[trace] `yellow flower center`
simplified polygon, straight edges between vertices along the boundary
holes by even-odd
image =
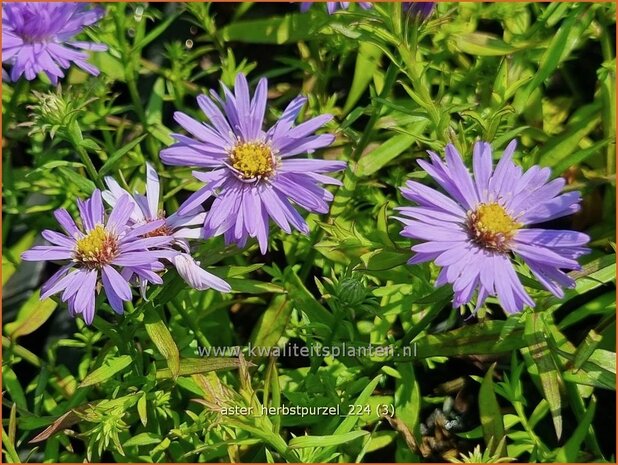
[[[118,255],[118,249],[115,237],[107,231],[99,224],[84,237],[77,241],[74,256],[74,260],[90,268],[99,268],[110,263]]]
[[[243,179],[268,178],[273,174],[276,167],[276,162],[271,149],[268,145],[262,142],[243,142],[238,144],[230,151],[230,162],[232,167],[238,171]]]
[[[475,211],[468,213],[468,227],[472,240],[486,248],[503,252],[507,251],[510,241],[516,232],[522,225],[514,220],[500,204],[496,203],[480,204]]]

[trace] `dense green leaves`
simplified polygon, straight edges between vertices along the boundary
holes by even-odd
[[[615,4],[595,2],[537,3],[482,2],[438,3],[429,19],[408,17],[398,2],[377,2],[367,11],[354,4],[331,15],[317,2],[304,14],[295,3],[117,3],[103,4],[105,18],[76,38],[107,44],[108,52],[85,52],[101,72],[96,78],[73,66],[55,89],[44,76],[15,83],[3,79],[3,407],[3,458],[8,462],[235,462],[507,462],[612,462],[616,378],[615,303]],[[180,111],[201,123],[208,120],[196,98],[220,91],[219,80],[232,89],[238,73],[246,73],[252,92],[261,77],[269,77],[264,129],[269,129],[299,93],[307,98],[295,124],[326,114],[333,116],[317,133],[336,135],[332,146],[299,157],[348,161],[347,169],[332,175],[343,184],[326,186],[334,198],[328,209],[308,214],[300,203],[319,204],[331,198],[303,190],[292,206],[308,223],[308,234],[284,231],[271,220],[267,254],[261,254],[255,238],[240,248],[216,236],[190,241],[190,251],[204,269],[231,284],[231,293],[191,289],[165,258],[161,285],[135,286],[121,316],[112,310],[101,286],[97,286],[96,317],[91,326],[68,315],[62,293],[40,302],[41,285],[57,271],[60,262],[36,263],[21,260],[23,251],[45,243],[40,232],[60,229],[51,212],[62,207],[77,219],[77,204],[112,175],[127,192],[145,192],[145,162],[157,169],[161,182],[160,216],[169,216],[203,184],[192,171],[210,172],[211,166],[167,166],[158,155],[178,137],[190,135],[175,121]],[[453,309],[453,285],[435,286],[447,254],[416,266],[407,264],[418,241],[402,237],[398,207],[411,204],[399,190],[409,179],[439,190],[457,190],[444,179],[441,187],[419,167],[431,151],[443,157],[446,144],[453,143],[471,172],[473,145],[478,139],[490,141],[496,163],[512,138],[519,142],[513,161],[525,170],[538,163],[566,181],[564,192],[581,192],[581,211],[532,227],[582,231],[590,236],[590,253],[579,258],[582,268],[567,274],[575,283],[557,298],[513,253],[518,277],[536,305],[519,314],[507,315],[495,295],[477,308],[475,291],[469,304]],[[287,414],[282,408],[334,408],[339,414]],[[221,202],[218,191],[202,205],[206,211]],[[209,151],[217,141],[204,136]],[[240,214],[231,208],[221,218]]]

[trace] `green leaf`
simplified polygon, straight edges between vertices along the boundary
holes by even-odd
[[[312,447],[331,447],[336,446],[350,442],[370,434],[366,431],[361,430],[359,431],[352,431],[347,433],[327,436],[303,436],[294,438],[289,441],[289,448],[294,449]]]
[[[285,295],[277,295],[272,300],[265,312],[261,316],[257,324],[254,328],[251,339],[253,346],[260,347],[271,347],[275,346],[283,335],[287,326],[291,313],[293,307]]]
[[[616,356],[614,352],[597,349],[582,364],[579,370],[575,371],[565,371],[563,374],[563,380],[581,384],[616,391]]]
[[[220,38],[225,41],[232,41],[256,44],[280,44],[296,42],[317,37],[317,33],[322,27],[319,21],[315,22],[311,16],[299,13],[279,17],[235,22],[225,27],[220,33]]]
[[[3,389],[8,393],[15,404],[21,409],[27,410],[28,408],[26,398],[22,387],[15,373],[10,366],[3,366],[2,371]]]
[[[125,447],[142,446],[156,444],[160,443],[162,439],[159,435],[149,432],[144,432],[136,435],[130,438],[122,444]]]
[[[455,46],[461,51],[476,56],[502,56],[509,55],[523,48],[510,45],[490,34],[477,32],[466,33],[455,35]]]
[[[582,139],[597,127],[600,121],[600,115],[601,105],[599,101],[583,107],[578,110],[578,111],[570,120],[566,130],[548,141],[539,152],[537,155],[540,165],[551,167],[561,162],[565,162],[571,154],[577,150]]]
[[[97,384],[105,381],[127,368],[132,362],[132,357],[128,355],[124,355],[106,359],[101,366],[92,372],[81,382],[80,387],[85,387]]]
[[[240,363],[238,358],[224,357],[218,357],[214,358],[185,358],[180,360],[180,363],[178,376],[185,376],[213,371],[231,369],[239,367]],[[156,378],[172,378],[172,372],[168,369],[161,369],[156,372]]]
[[[546,334],[549,333],[543,320],[543,315],[539,313],[531,313],[526,315],[524,337],[531,357],[538,370],[539,375],[544,396],[549,405],[553,421],[556,434],[559,440],[562,434],[562,418],[561,414],[562,404],[560,389],[562,382],[562,378],[547,342]]]
[[[397,364],[397,368],[400,375],[400,379],[396,379],[395,396],[394,395],[396,417],[404,423],[410,431],[414,434],[419,423],[419,418],[422,404],[420,388],[415,373],[413,365],[410,363],[405,364]]]
[[[602,341],[602,336],[593,330],[591,330],[587,335],[583,342],[579,345],[576,351],[575,356],[573,367],[576,370],[580,369],[585,362],[590,358],[595,350]]]
[[[506,323],[502,321],[486,321],[488,322],[468,326],[444,333],[427,335],[416,340],[414,344],[415,348],[415,353],[418,358],[426,358],[438,356],[453,356],[483,354],[493,354],[506,352],[523,347],[527,344],[522,338],[524,328],[520,325],[513,329],[507,338],[501,339],[500,337]]]
[[[350,112],[358,101],[369,85],[380,65],[380,61],[382,56],[382,52],[378,46],[368,42],[361,42],[360,44],[355,67],[354,75],[344,107],[343,112],[346,114]]]
[[[137,409],[138,413],[141,423],[145,426],[147,426],[148,421],[147,408],[147,403],[146,394],[144,393],[139,399],[137,403]]]
[[[501,457],[507,456],[506,446],[503,440],[505,433],[502,414],[494,390],[493,376],[496,363],[493,363],[485,375],[481,384],[479,395],[479,405],[480,419],[486,446],[492,443],[493,447],[489,454],[493,455],[497,454]],[[501,450],[494,449],[501,445]]]
[[[256,280],[250,279],[230,278],[225,280],[231,285],[233,293],[234,292],[253,294],[271,293],[280,294],[285,292],[284,288],[276,284]]]
[[[146,122],[148,126],[162,123],[162,111],[165,94],[165,81],[163,77],[158,77],[153,86],[151,95],[148,101],[146,109]]]
[[[591,19],[590,15],[586,16],[586,19],[582,19],[578,13],[582,7],[579,7],[568,14],[556,34],[554,34],[549,46],[541,59],[540,65],[532,80],[525,89],[518,93],[514,103],[515,108],[521,113],[525,107],[531,94],[552,74],[563,60],[566,59],[571,49],[574,45],[573,40],[580,40]],[[573,29],[576,34],[571,35]]]
[[[583,418],[578,423],[576,430],[563,447],[558,450],[555,460],[558,463],[574,463],[579,461],[579,457],[580,447],[586,436],[589,428],[593,421],[596,408],[596,403],[593,396],[590,401],[590,402]]]
[[[148,134],[143,134],[127,144],[112,154],[104,164],[99,171],[99,176],[102,177],[107,173],[115,168],[120,159],[140,143]]]
[[[28,299],[20,309],[15,321],[5,325],[5,332],[13,341],[21,336],[31,334],[43,325],[49,318],[57,306],[57,303],[51,299],[40,300],[40,290],[36,290]]]
[[[292,301],[297,308],[308,316],[310,321],[322,323],[328,326],[332,326],[334,322],[334,316],[323,306],[318,302],[315,298],[306,288],[291,267],[286,270],[284,281],[284,285]]]
[[[4,286],[9,279],[16,271],[16,266],[11,259],[18,263],[21,261],[20,256],[23,252],[30,248],[34,242],[37,234],[33,231],[28,231],[23,234],[13,246],[9,248],[9,253],[4,252],[2,255],[2,285]]]
[[[144,314],[144,323],[146,331],[162,356],[166,359],[167,364],[174,379],[178,376],[180,368],[180,356],[179,351],[170,332],[158,313],[155,308],[152,301],[146,307]]]
[[[88,179],[72,170],[63,167],[59,167],[58,170],[65,179],[69,185],[73,184],[77,187],[78,191],[85,196],[90,196],[96,187],[95,183],[89,179]]]
[[[183,13],[183,9],[179,9],[179,10],[168,16],[165,20],[161,22],[153,29],[141,40],[133,46],[133,53],[138,52],[158,37]]]
[[[375,173],[411,146],[416,139],[414,136],[406,134],[399,134],[392,137],[374,150],[368,153],[364,154],[358,163],[356,173],[360,176],[368,176]]]
[[[356,405],[366,405],[377,386],[382,376],[380,375],[374,378],[363,390],[353,404]],[[332,434],[335,435],[340,435],[348,433],[354,428],[360,417],[357,415],[349,415],[339,425]],[[327,447],[315,458],[315,462],[321,462],[326,461],[335,450],[333,447]]]
[[[361,256],[361,260],[364,266],[358,266],[354,269],[371,273],[377,273],[390,270],[398,266],[406,264],[410,257],[410,253],[407,251],[403,251],[384,249],[378,249]]]

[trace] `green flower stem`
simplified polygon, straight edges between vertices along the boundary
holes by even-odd
[[[86,150],[83,148],[82,143],[84,139],[80,128],[77,122],[72,122],[68,129],[67,135],[70,142],[79,156],[87,171],[90,177],[99,189],[105,189],[105,188],[91,159]]]
[[[203,347],[212,347],[205,335],[185,308],[181,305],[176,305],[171,301],[166,304],[174,313],[178,314],[193,332],[199,343]]]

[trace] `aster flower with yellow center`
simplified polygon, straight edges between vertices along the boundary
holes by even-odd
[[[294,204],[310,212],[327,213],[333,195],[319,184],[341,185],[339,181],[322,173],[339,171],[345,168],[346,162],[295,157],[302,154],[308,154],[331,144],[335,140],[332,134],[314,134],[333,117],[329,115],[321,115],[296,126],[294,123],[306,101],[305,97],[297,97],[289,104],[275,124],[268,130],[263,130],[267,101],[267,81],[264,77],[258,83],[255,93],[251,98],[246,77],[240,72],[236,79],[233,93],[223,85],[224,99],[212,91],[210,96],[202,95],[197,98],[199,107],[208,118],[209,123],[202,123],[181,112],[174,113],[175,120],[194,137],[174,134],[177,143],[161,152],[161,160],[168,165],[189,166],[208,169],[208,172],[194,171],[193,175],[205,185],[187,199],[177,213],[183,217],[212,197],[216,197],[204,219],[204,233],[206,237],[223,235],[227,243],[236,243],[242,248],[250,237],[257,238],[262,253],[267,252],[270,218],[288,234],[293,228],[306,234],[309,230],[305,221],[295,208]]]
[[[15,82],[23,75],[28,80],[32,80],[43,71],[54,85],[64,76],[64,69],[69,68],[72,63],[92,75],[99,75],[99,70],[87,61],[89,56],[81,50],[98,51],[108,50],[106,45],[73,40],[86,27],[94,24],[104,16],[104,8],[90,8],[87,4],[60,2],[11,2],[2,4],[2,61],[11,65],[10,79]]]
[[[159,252],[160,256],[175,267],[181,277],[194,289],[203,290],[212,288],[224,292],[232,291],[230,285],[225,281],[200,267],[190,254],[189,240],[200,238],[200,227],[203,223],[206,213],[199,207],[182,216],[175,213],[168,215],[159,207],[160,197],[160,181],[156,171],[152,165],[146,162],[146,195],[136,193],[132,195],[124,189],[111,177],[106,177],[105,181],[109,190],[103,191],[103,197],[106,202],[113,207],[124,197],[129,197],[134,204],[129,223],[135,225],[141,225],[163,221],[162,225],[146,234],[147,237],[170,236],[174,239],[170,244],[165,244]],[[148,281],[157,284],[162,284],[161,276],[139,268],[126,267],[123,273],[129,281],[134,275],[137,279],[144,294]]]
[[[104,211],[101,192],[96,189],[91,198],[83,202],[78,199],[78,206],[82,224],[80,228],[65,209],[59,209],[54,212],[55,217],[64,231],[64,234],[49,230],[44,230],[41,236],[53,245],[47,246],[36,246],[22,254],[22,259],[28,261],[61,261],[64,265],[41,287],[41,300],[61,292],[61,300],[67,303],[71,315],[81,314],[87,324],[92,324],[95,312],[95,301],[97,293],[103,290],[111,307],[119,314],[123,314],[123,301],[131,301],[132,293],[128,280],[123,275],[126,268],[145,274],[154,274],[152,270],[163,269],[163,265],[158,260],[163,254],[156,249],[168,245],[174,238],[167,236],[147,237],[148,233],[164,225],[164,221],[160,220],[146,224],[131,226],[129,220],[134,206],[129,196],[122,196],[107,217]]]
[[[449,144],[446,148],[446,163],[435,153],[429,152],[431,162],[422,160],[418,163],[440,186],[448,195],[414,181],[409,181],[401,191],[405,198],[418,204],[412,207],[400,207],[398,218],[405,226],[401,234],[406,237],[422,241],[411,248],[415,254],[408,263],[413,264],[431,261],[442,268],[435,285],[453,284],[455,307],[471,302],[476,291],[477,309],[483,304],[488,296],[496,296],[504,309],[509,313],[520,311],[527,305],[533,307],[534,303],[517,277],[513,258],[518,257],[542,285],[559,298],[563,296],[562,287],[574,287],[574,282],[564,271],[579,269],[578,258],[588,252],[586,246],[590,238],[581,232],[538,228],[534,225],[572,214],[579,209],[580,194],[576,192],[561,193],[565,183],[564,179],[560,178],[549,181],[550,169],[534,166],[525,172],[511,160],[517,144],[513,141],[506,149],[494,171],[492,165],[492,151],[488,142],[475,143],[473,158],[473,177],[468,171],[455,147]]]

